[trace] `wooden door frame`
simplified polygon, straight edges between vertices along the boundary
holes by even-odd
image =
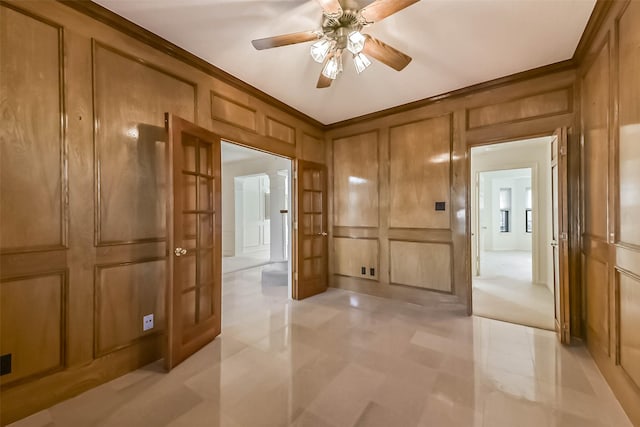
[[[581,185],[580,168],[581,160],[579,136],[575,132],[573,126],[564,126],[560,128],[566,130],[567,164],[567,213],[569,226],[568,247],[568,264],[567,268],[569,293],[567,300],[560,303],[568,304],[568,314],[570,318],[570,330],[567,334],[568,338],[582,337],[582,314],[581,262],[580,257],[581,215],[580,192]],[[465,152],[466,160],[466,206],[465,210],[466,218],[466,244],[467,264],[465,269],[467,296],[467,315],[471,316],[473,312],[472,281],[473,277],[471,256],[472,252],[473,238],[471,234],[471,198],[473,194],[474,177],[471,176],[471,148],[524,140],[540,137],[552,137],[558,129],[554,128],[532,134],[512,135],[501,138],[494,138],[483,140],[467,141]]]

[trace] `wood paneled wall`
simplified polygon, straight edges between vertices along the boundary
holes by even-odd
[[[582,116],[581,125],[582,141],[583,221],[584,225],[582,237],[583,285],[586,293],[585,322],[587,344],[597,363],[634,424],[640,425],[640,280],[640,226],[637,218],[640,211],[640,79],[640,3],[635,1],[622,1],[614,3],[598,32],[588,47],[586,56],[580,68]]]
[[[470,95],[449,98],[410,109],[345,122],[330,127],[327,133],[327,160],[333,182],[331,202],[333,243],[330,247],[330,268],[333,286],[426,304],[436,301],[459,302],[462,310],[470,310],[470,229],[469,150],[472,145],[550,135],[559,127],[576,128],[577,119],[575,71],[570,70],[505,84],[490,90],[480,90]],[[362,277],[360,264],[351,261],[354,253],[369,254],[369,248],[376,248],[378,263],[376,278]],[[578,177],[579,153],[577,132],[572,132],[570,143],[571,174]],[[577,263],[572,276],[574,284],[573,297],[580,301]],[[576,304],[576,319],[574,335],[579,334],[580,306]],[[577,180],[573,180],[571,200],[577,200]],[[571,241],[572,252],[579,253],[578,239]],[[444,210],[436,210],[436,203],[443,205]]]
[[[161,357],[164,324],[166,204],[164,112],[171,112],[213,131],[231,141],[289,157],[325,162],[323,131],[318,124],[266,100],[265,95],[239,88],[235,83],[170,56],[56,1],[4,2],[0,3],[0,81],[2,125],[0,129],[0,287],[1,315],[0,354],[12,354],[12,372],[1,377],[2,424],[13,421]],[[155,314],[155,329],[142,332],[142,315]]]

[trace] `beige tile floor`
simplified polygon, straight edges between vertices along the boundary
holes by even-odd
[[[385,427],[420,426],[579,426],[631,426],[584,347],[562,347],[551,332],[478,317],[466,317],[457,309],[419,306],[335,289],[301,302],[286,300],[286,287],[262,286],[259,282],[260,268],[225,275],[223,298],[223,332],[220,337],[166,375],[157,362],[20,421],[12,426],[169,426],[173,427],[224,426],[381,426]]]

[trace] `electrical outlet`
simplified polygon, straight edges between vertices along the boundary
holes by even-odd
[[[361,273],[362,275],[366,275],[366,268],[367,267],[363,266],[361,268]]]
[[[143,317],[143,331],[151,330],[154,326],[154,316],[153,314],[149,314]]]

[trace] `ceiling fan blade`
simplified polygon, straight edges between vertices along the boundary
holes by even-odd
[[[365,35],[366,39],[363,50],[363,53],[373,58],[398,71],[403,69],[411,62],[412,58],[392,47],[369,35]]]
[[[325,58],[325,59],[323,63],[320,75],[317,84],[316,88],[327,88],[332,84],[333,80],[325,76],[322,72],[324,69],[327,63],[331,58],[335,54],[331,53]]]
[[[338,0],[317,0],[326,15],[334,15],[339,14],[343,11],[342,10],[341,6]]]
[[[327,88],[332,84],[333,80],[325,76],[321,73],[318,80],[316,88]]]
[[[254,40],[251,42],[255,49],[260,50],[283,46],[311,41],[318,39],[318,35],[316,31],[305,31],[301,32],[288,34]]]
[[[369,23],[377,22],[421,0],[377,0],[360,10],[361,16]]]

